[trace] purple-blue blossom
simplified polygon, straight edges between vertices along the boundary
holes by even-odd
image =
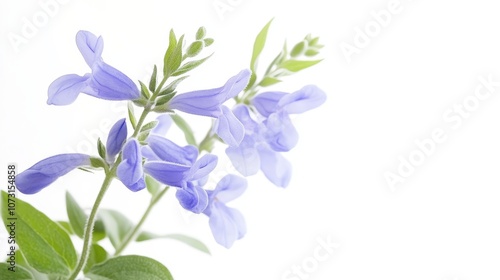
[[[114,161],[115,156],[120,152],[126,140],[127,136],[127,132],[126,119],[124,118],[117,121],[112,127],[109,132],[106,144],[107,161],[110,162]]]
[[[244,134],[244,127],[233,114],[232,111],[223,104],[228,100],[239,94],[247,85],[251,75],[251,70],[242,70],[236,75],[230,78],[222,87],[205,90],[194,91],[176,95],[169,103],[170,108],[191,114],[211,117],[216,119],[215,124],[215,132],[230,146],[237,146],[243,138]]]
[[[140,93],[134,82],[124,74],[115,68],[105,63],[101,57],[103,50],[103,41],[102,37],[98,37],[88,31],[78,31],[76,38],[76,44],[88,66],[91,68],[91,72],[80,76],[76,74],[70,74],[62,76],[57,79],[49,86],[47,103],[55,105],[67,105],[73,103],[81,92],[101,99],[112,100],[133,100],[140,97]]]
[[[238,105],[233,108],[233,113],[245,127],[245,135],[239,146],[227,147],[226,153],[237,170],[244,176],[255,175],[260,169],[273,184],[285,188],[290,182],[292,171],[291,163],[280,154],[290,150],[298,143],[298,134],[290,118],[290,114],[302,113],[315,108],[324,103],[327,95],[320,89],[313,85],[308,85],[297,91],[290,94],[282,92],[264,92],[251,99],[251,103],[260,115],[254,116],[247,105]]]
[[[16,182],[17,189],[21,192],[27,194],[33,194],[38,192],[52,183],[62,176],[79,167],[86,166],[90,166],[90,156],[83,154],[74,153],[70,154],[62,154],[53,156],[45,159],[37,163],[31,167],[17,175]]]
[[[144,175],[143,171],[142,160],[141,147],[139,143],[136,139],[132,138],[124,145],[122,152],[122,160],[118,166],[116,171],[116,175],[124,185],[132,191],[138,191],[143,189],[146,187],[144,179]]]
[[[209,200],[208,207],[202,212],[209,217],[209,225],[216,242],[225,247],[230,248],[236,240],[241,239],[246,233],[246,224],[243,215],[236,209],[227,206],[226,203],[235,199],[243,194],[247,187],[247,181],[243,178],[232,174],[228,174],[220,180],[215,189],[207,191]]]

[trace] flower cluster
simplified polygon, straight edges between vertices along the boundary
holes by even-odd
[[[141,90],[123,73],[105,63],[101,57],[103,50],[103,39],[87,31],[79,31],[76,37],[76,43],[85,61],[92,71],[82,76],[71,74],[60,77],[51,84],[48,91],[48,104],[67,105],[73,102],[81,92],[105,100],[128,100],[142,104],[144,117],[161,103],[167,112],[174,114],[178,111],[213,118],[212,134],[216,134],[227,145],[226,153],[239,173],[244,176],[255,175],[260,169],[274,185],[285,187],[289,184],[292,172],[290,163],[281,155],[290,150],[297,144],[298,134],[292,123],[291,115],[305,112],[321,105],[326,99],[325,93],[317,87],[310,85],[292,93],[274,91],[261,93],[230,108],[227,101],[237,97],[247,86],[252,75],[252,70],[243,70],[231,78],[221,87],[178,94],[174,91],[160,98],[164,81],[156,88],[156,76],[150,86],[151,93],[141,85]],[[211,172],[217,167],[218,157],[210,153],[200,154],[201,148],[195,145],[180,146],[164,136],[173,121],[168,114],[160,114],[146,134],[140,137],[138,132],[142,132],[142,123],[132,125],[135,132],[129,133],[126,118],[118,120],[110,129],[105,146],[101,147],[100,158],[83,154],[61,154],[42,160],[18,175],[17,184],[19,191],[28,194],[35,194],[72,170],[81,167],[103,168],[108,175],[118,179],[130,190],[136,192],[146,188],[146,175],[160,183],[176,189],[176,197],[182,207],[194,213],[209,216],[209,225],[216,241],[227,248],[246,234],[245,220],[238,210],[228,207],[226,203],[240,196],[247,187],[247,179],[233,174],[228,174],[221,179],[214,189],[207,189],[206,184]],[[174,69],[166,73],[176,73]]]

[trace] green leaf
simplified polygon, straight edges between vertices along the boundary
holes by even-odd
[[[148,192],[153,196],[155,196],[160,192],[162,184],[160,183],[150,176],[148,175],[145,176],[145,181]]]
[[[92,244],[91,247],[88,259],[84,269],[83,268],[84,273],[86,273],[95,265],[103,262],[108,259],[109,255],[105,249],[99,245],[97,244]]]
[[[107,209],[101,209],[99,212],[99,220],[101,220],[104,226],[106,233],[110,240],[110,241],[115,249],[120,245],[128,233],[132,230],[133,226],[132,222],[126,217],[118,211]]]
[[[205,27],[202,26],[201,28],[200,26],[196,34],[196,40],[200,40],[204,38],[206,34],[206,30]]]
[[[190,76],[182,76],[184,77],[177,78],[177,79],[173,81],[163,89],[162,90],[158,95],[159,96],[166,95],[175,91],[176,87],[184,80]]]
[[[152,121],[146,124],[141,128],[140,132],[149,131],[156,127],[156,125],[159,123],[157,122],[159,121],[155,120],[153,121]]]
[[[148,88],[143,82],[139,81],[141,88],[141,94],[145,99],[149,99],[151,95],[148,89]]]
[[[203,50],[204,44],[202,41],[195,41],[189,46],[186,52],[187,57],[193,57],[197,55]]]
[[[170,116],[174,122],[181,130],[184,133],[187,143],[191,145],[196,145],[196,140],[195,140],[193,131],[189,125],[182,117],[177,114],[174,114]]]
[[[271,77],[265,77],[259,84],[260,86],[265,87],[273,85],[277,83],[281,82],[281,80]]]
[[[178,43],[177,43],[176,47],[169,57],[166,64],[166,72],[165,76],[169,76],[177,70],[181,64],[182,60],[183,60],[182,49],[183,45],[184,35],[182,35],[179,39]]]
[[[57,221],[57,223],[71,235],[75,234],[72,228],[71,227],[70,223],[65,221]]]
[[[208,248],[204,243],[199,240],[189,236],[181,234],[172,234],[160,235],[148,232],[143,232],[137,237],[136,241],[138,242],[150,240],[152,239],[163,238],[171,239],[176,240],[185,244],[193,248],[205,253],[210,254],[210,252]]]
[[[141,98],[133,100],[132,99],[132,103],[140,107],[144,107],[148,104],[148,100],[143,98],[142,96]]]
[[[210,38],[207,38],[203,39],[203,41],[205,45],[205,47],[207,47],[213,44],[214,43],[214,39]]]
[[[250,65],[251,71],[255,72],[257,64],[258,58],[260,55],[265,45],[267,37],[268,30],[273,20],[272,18],[262,29],[257,36],[254,43],[253,51],[251,60]]]
[[[133,106],[131,102],[128,102],[127,107],[128,105],[128,113],[130,122],[134,130],[136,127],[137,122],[134,114],[134,110]]]
[[[69,192],[66,192],[66,207],[67,213],[71,227],[73,231],[78,237],[83,238],[84,231],[85,225],[87,221],[87,216],[80,206],[78,204],[74,198],[73,198]]]
[[[101,220],[97,220],[94,225],[94,229],[93,231],[92,238],[94,243],[99,241],[105,238],[106,236],[104,225]]]
[[[36,280],[32,274],[28,270],[21,266],[17,264],[15,265],[14,270],[14,271],[9,270],[10,266],[9,264],[5,263],[0,263],[0,279],[11,280]]]
[[[165,54],[164,59],[164,67],[163,72],[164,76],[167,76],[168,70],[168,62],[172,54],[176,48],[177,44],[177,39],[173,29],[171,29],[169,35],[169,45]]]
[[[16,197],[16,204],[15,220],[16,234],[16,241],[22,251],[27,262],[34,268],[42,273],[53,274],[68,275],[75,266],[77,259],[77,255],[68,233],[55,222],[29,204]],[[9,230],[9,224],[14,221],[8,219],[13,217],[6,207],[2,207],[2,216],[7,230]],[[8,201],[8,196],[6,192],[2,191],[2,201]]]
[[[311,49],[310,49],[305,52],[305,56],[306,56],[310,57],[315,56],[319,54],[319,51]]]
[[[282,68],[292,72],[297,72],[299,71],[307,68],[313,66],[322,61],[322,60],[305,61],[299,60],[287,60],[280,64],[280,68]]]
[[[173,76],[178,76],[190,71],[199,66],[211,57],[213,54],[210,55],[200,60],[198,60],[190,61],[186,63],[176,71],[171,75]]]
[[[100,138],[98,138],[97,144],[98,152],[99,156],[103,159],[106,159],[106,148],[104,144],[102,142]]]
[[[150,79],[149,88],[150,91],[153,92],[156,90],[157,74],[157,67],[155,64],[154,67],[152,75]]]
[[[106,163],[104,162],[102,158],[92,157],[90,159],[90,163],[92,167],[97,168],[104,168],[106,167]]]
[[[259,57],[266,43],[268,30],[273,20],[272,18],[262,29],[257,36],[254,43],[252,56],[250,64],[250,68],[252,72],[249,82],[246,88],[247,89],[252,87],[255,82],[257,77],[256,75],[256,71],[258,60]]]
[[[167,103],[174,97],[176,92],[174,91],[158,98],[156,101],[155,105],[157,106],[161,106]]]
[[[130,255],[128,256],[120,256],[112,258],[101,264],[94,266],[85,276],[93,280],[136,280],[140,279],[155,280],[174,280],[169,270],[164,265],[153,259],[146,257],[134,255]]]
[[[306,47],[306,42],[304,41],[300,41],[302,42],[297,43],[292,49],[290,53],[290,54],[292,57],[296,57],[302,54],[304,51]]]

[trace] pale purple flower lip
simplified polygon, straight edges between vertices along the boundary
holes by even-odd
[[[209,199],[208,206],[203,213],[209,217],[209,225],[216,242],[225,247],[230,248],[236,240],[241,239],[246,233],[246,224],[243,215],[236,209],[226,206],[226,203],[235,199],[243,194],[247,187],[247,182],[244,178],[230,174],[221,179],[214,190],[207,191]]]
[[[103,49],[103,41],[102,37],[98,37],[88,31],[78,31],[76,38],[77,46],[86,62],[93,72],[81,76],[74,74],[70,74],[62,76],[57,79],[49,86],[47,103],[51,105],[68,105],[75,101],[80,93],[84,93],[101,99],[110,100],[133,100],[140,97],[140,93],[133,81],[120,71],[109,65],[104,62],[101,56]]]

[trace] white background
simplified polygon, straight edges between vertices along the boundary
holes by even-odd
[[[229,250],[216,245],[210,233],[206,217],[186,214],[170,193],[154,211],[144,228],[159,233],[185,233],[203,240],[212,250],[211,257],[170,240],[149,241],[130,246],[125,253],[146,255],[157,259],[167,266],[177,279],[323,279],[447,280],[499,279],[500,239],[499,167],[500,144],[500,90],[481,101],[459,127],[442,117],[455,104],[472,99],[481,76],[500,81],[500,19],[496,0],[455,1],[400,0],[397,13],[362,47],[347,59],[340,46],[349,44],[355,47],[356,28],[374,27],[372,12],[386,10],[391,0],[293,1],[221,1],[206,0],[176,1],[65,1],[48,18],[33,34],[16,48],[9,40],[13,33],[21,37],[24,26],[44,10],[38,1],[2,1],[0,5],[1,125],[1,166],[14,161],[21,171],[47,156],[74,151],[89,144],[87,135],[95,140],[102,119],[113,122],[124,116],[123,107],[113,107],[107,102],[82,95],[69,107],[46,106],[47,87],[55,78],[68,73],[85,74],[88,70],[74,43],[76,31],[83,29],[102,35],[105,41],[104,60],[136,80],[145,80],[154,63],[160,64],[170,28],[193,37],[198,27],[204,25],[216,42],[212,48],[216,54],[192,75],[180,88],[186,91],[220,86],[230,77],[248,65],[255,35],[268,20],[274,17],[261,67],[279,51],[285,39],[292,43],[301,40],[307,32],[322,38],[324,62],[275,86],[276,90],[293,91],[307,84],[316,84],[328,93],[328,101],[320,108],[295,118],[301,138],[297,147],[285,155],[294,165],[293,181],[286,190],[275,187],[260,174],[249,179],[250,186],[246,194],[231,204],[243,212],[248,222],[248,235]],[[74,171],[34,196],[22,196],[55,220],[65,219],[64,194],[68,189],[83,207],[90,208],[103,176]],[[430,137],[434,129],[442,129],[446,137],[411,175],[391,189],[384,176],[387,171],[397,175],[401,157],[407,159],[417,148],[415,141]],[[147,192],[132,193],[116,181],[103,202],[104,207],[119,210],[136,222],[149,200]],[[319,239],[332,239],[340,245],[327,259],[318,263],[312,260]],[[293,266],[304,266],[310,271],[302,276],[286,276]],[[230,11],[217,11],[213,4],[233,5]],[[198,118],[189,118],[201,129],[207,124]],[[173,130],[170,135],[181,142],[178,131]],[[2,231],[2,250],[6,242]]]

